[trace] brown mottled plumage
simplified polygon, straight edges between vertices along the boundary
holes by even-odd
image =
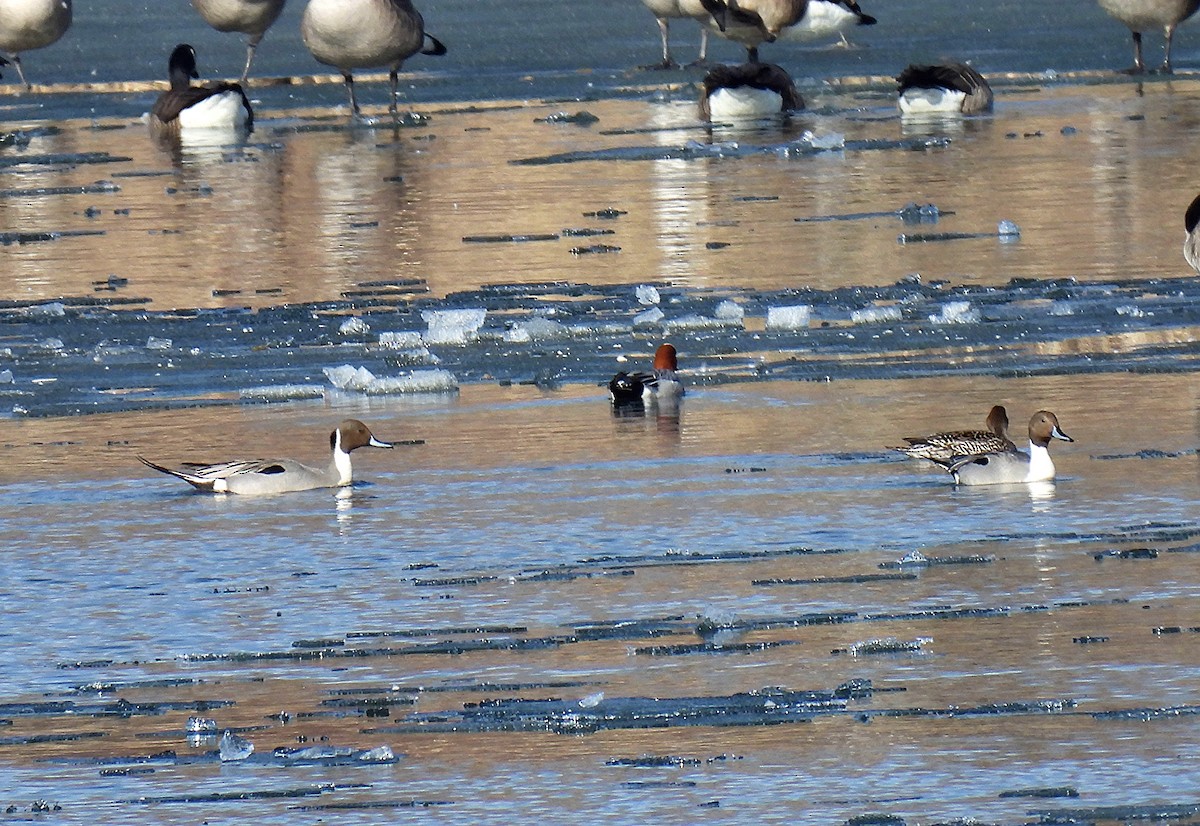
[[[906,437],[907,446],[890,448],[911,457],[927,459],[939,464],[949,462],[959,457],[1013,451],[1017,450],[1016,446],[1007,436],[1009,422],[1005,408],[996,404],[987,415],[987,430],[971,430],[942,432],[923,437]]]

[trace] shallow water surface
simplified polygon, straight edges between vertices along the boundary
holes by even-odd
[[[15,98],[0,159],[0,258],[10,281],[0,318],[0,799],[8,817],[73,823],[170,821],[365,822],[406,810],[440,821],[655,822],[1196,822],[1196,626],[1200,284],[1180,256],[1198,81],[1062,83],[1045,66],[1087,69],[1123,62],[1128,35],[1089,4],[1048,57],[1003,19],[972,19],[965,42],[1015,74],[998,80],[996,115],[967,121],[901,122],[885,80],[827,75],[885,75],[912,50],[945,51],[899,3],[894,29],[861,33],[855,48],[790,51],[810,109],[783,124],[706,128],[695,117],[695,69],[658,75],[630,68],[657,44],[648,14],[638,12],[577,49],[574,65],[536,39],[482,41],[467,61],[412,74],[406,125],[347,124],[334,83],[260,87],[258,128],[249,139],[171,146],[152,143],[139,119],[153,92]],[[1006,404],[1018,442],[1033,411],[1052,408],[1075,441],[1052,445],[1059,479],[1047,485],[957,489],[943,472],[887,450],[906,436],[977,426],[994,403]],[[329,430],[343,417],[359,417],[397,448],[356,452],[354,487],[265,498],[204,496],[137,463],[281,455],[321,462]],[[643,369],[663,339],[677,344],[688,395],[678,408],[614,415],[602,386],[617,369]],[[262,47],[264,73],[306,73],[285,27]],[[216,735],[187,733],[191,716],[253,742],[248,758],[222,761]],[[239,59],[240,44],[187,30],[218,65]],[[429,0],[431,29],[475,13],[479,5]],[[103,38],[76,40],[77,55],[46,75],[61,85]],[[495,26],[520,26],[535,1],[485,13]],[[595,7],[582,4],[569,22],[594,28]],[[99,81],[149,74],[100,65]],[[480,80],[470,66],[504,64]]]

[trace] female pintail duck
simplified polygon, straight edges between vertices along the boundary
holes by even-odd
[[[748,62],[758,62],[758,46],[765,42],[773,42],[778,39],[804,41],[842,34],[853,26],[876,24],[875,18],[863,12],[856,0],[704,0],[701,9],[694,6],[702,0],[681,0],[695,17],[725,38],[739,43],[747,49]],[[720,4],[716,10],[712,8],[714,3]]]
[[[191,0],[193,6],[209,26],[220,32],[238,32],[248,36],[246,60],[240,79],[242,83],[246,82],[257,47],[266,32],[280,15],[287,0]]]
[[[390,113],[395,116],[398,106],[398,74],[403,62],[414,54],[441,55],[446,54],[446,46],[425,31],[422,17],[409,0],[309,0],[301,21],[301,34],[303,42],[318,62],[337,68],[343,74],[353,116],[360,117],[360,111],[354,91],[352,69],[388,66],[391,91]]]
[[[15,67],[21,82],[28,89],[32,87],[24,75],[20,57],[21,53],[49,46],[59,40],[72,24],[72,9],[71,0],[0,0],[0,52],[6,53]]]
[[[961,456],[946,461],[933,460],[952,474],[957,484],[973,485],[1025,483],[1049,481],[1055,479],[1055,468],[1049,453],[1049,443],[1053,438],[1069,442],[1075,441],[1062,431],[1054,413],[1044,410],[1034,414],[1029,423],[1028,432],[1029,439],[1028,452],[1018,451],[1000,451]]]
[[[902,114],[911,115],[938,113],[960,113],[968,115],[990,112],[993,107],[993,92],[987,81],[977,70],[963,63],[951,63],[943,65],[910,65],[897,77],[898,89],[898,105]]]
[[[1187,234],[1185,238],[1183,253],[1186,262],[1200,274],[1200,231],[1197,226],[1200,222],[1200,194],[1192,202],[1185,213],[1185,228]]]
[[[1142,32],[1148,29],[1162,28],[1165,36],[1164,59],[1160,71],[1169,75],[1172,71],[1170,56],[1172,41],[1176,27],[1194,14],[1200,7],[1200,0],[1099,0],[1099,4],[1105,12],[1128,27],[1132,33],[1134,48],[1134,65],[1125,73],[1140,74],[1146,72],[1142,51]]]
[[[653,13],[658,25],[661,39],[662,55],[662,61],[657,64],[653,64],[641,67],[647,69],[671,69],[679,67],[671,55],[669,44],[669,27],[671,19],[688,19],[692,16],[681,7],[681,0],[642,0],[643,4]],[[708,39],[708,29],[702,26],[700,30],[701,36],[699,51],[696,63],[701,64],[706,62]]]
[[[941,432],[921,437],[904,437],[908,445],[889,448],[911,457],[940,462],[950,461],[957,457],[1016,451],[1016,446],[1007,436],[1009,421],[1006,410],[1002,405],[994,405],[986,418],[987,430],[965,430]]]
[[[191,79],[198,77],[195,50],[189,44],[179,44],[173,51],[169,60],[170,88],[161,94],[150,111],[149,120],[152,129],[161,134],[176,135],[183,129],[208,129],[253,128],[253,115],[249,100],[239,84],[223,82],[202,86],[191,86]]]
[[[216,493],[257,494],[273,494],[350,485],[352,481],[351,452],[360,447],[392,448],[393,444],[377,439],[365,424],[357,420],[346,419],[330,434],[331,460],[326,468],[314,468],[291,459],[243,460],[214,464],[185,462],[179,470],[165,467],[138,456],[139,460],[153,469],[180,478],[199,490]]]
[[[639,402],[647,404],[676,402],[684,393],[684,388],[677,375],[678,366],[676,348],[670,344],[663,344],[656,351],[652,371],[628,373],[623,371],[616,374],[609,383],[610,396],[614,405],[626,405]]]
[[[788,73],[780,66],[770,63],[748,63],[736,66],[719,65],[708,73],[703,81],[700,102],[700,119],[720,122],[759,119],[804,109],[804,102]]]

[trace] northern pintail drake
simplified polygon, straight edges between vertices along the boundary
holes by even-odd
[[[717,66],[708,73],[703,81],[700,102],[700,117],[704,120],[719,121],[740,121],[764,118],[804,109],[804,102],[789,74],[781,67],[772,63],[748,63],[734,66],[727,65]]]
[[[242,83],[246,82],[258,45],[266,32],[278,18],[287,0],[191,0],[193,6],[209,26],[220,32],[237,32],[248,36],[246,60],[240,79]]]
[[[149,120],[151,127],[159,134],[175,135],[185,129],[227,129],[236,128],[253,129],[253,115],[250,103],[241,86],[236,83],[220,82],[202,86],[191,86],[191,79],[198,78],[195,49],[187,44],[179,44],[173,51],[169,60],[170,88],[161,94],[150,111]]]
[[[352,71],[357,68],[389,67],[391,94],[389,113],[395,115],[398,108],[398,73],[404,61],[415,54],[444,55],[447,49],[439,40],[425,32],[423,18],[409,0],[309,0],[301,19],[301,34],[304,44],[318,62],[337,68],[343,75],[353,116],[360,117],[360,111],[354,90]]]
[[[24,74],[20,57],[21,53],[45,47],[57,42],[70,27],[72,20],[72,0],[0,0],[0,51],[8,55],[26,89],[32,88]]]
[[[139,460],[151,468],[183,480],[199,490],[216,493],[257,494],[274,494],[350,485],[352,481],[351,452],[361,447],[392,448],[393,444],[377,439],[366,425],[355,419],[346,419],[329,435],[332,459],[325,468],[315,468],[290,459],[240,460],[214,464],[186,462],[178,469],[168,468],[138,456]]]
[[[652,372],[618,372],[609,383],[610,396],[614,405],[626,405],[639,402],[645,404],[670,403],[678,400],[684,393],[684,388],[677,375],[678,365],[676,348],[670,344],[663,344],[656,351]]]
[[[1055,467],[1049,453],[1049,445],[1052,438],[1073,443],[1072,438],[1063,432],[1054,413],[1043,410],[1034,414],[1030,421],[1028,429],[1029,442],[1028,451],[1010,450],[980,453],[956,457],[947,461],[933,460],[945,468],[954,478],[956,484],[969,485],[1028,483],[1049,481],[1055,479]]]
[[[1134,48],[1134,66],[1125,72],[1133,74],[1140,74],[1146,72],[1142,49],[1142,32],[1151,29],[1161,28],[1165,35],[1164,58],[1160,71],[1168,74],[1172,72],[1170,56],[1172,41],[1176,27],[1194,14],[1200,7],[1200,0],[1099,0],[1100,7],[1111,16],[1128,27],[1132,33]]]
[[[1183,251],[1184,257],[1188,264],[1200,274],[1200,230],[1198,226],[1200,222],[1200,194],[1191,203],[1185,213],[1185,226],[1186,234]]]
[[[920,437],[904,437],[908,445],[890,448],[908,456],[943,463],[962,456],[1017,451],[1016,445],[1007,437],[1009,421],[1005,407],[995,404],[986,417],[987,430],[963,430],[942,432]]]
[[[897,77],[898,89],[898,105],[902,114],[911,115],[946,113],[978,114],[991,111],[993,107],[993,92],[987,81],[977,70],[963,63],[950,63],[942,65],[910,65]]]
[[[781,40],[806,41],[839,35],[855,26],[876,24],[876,19],[862,11],[856,0],[703,0],[702,9],[691,8],[692,14],[721,36],[739,43],[747,49],[748,62],[758,62],[758,45]],[[685,3],[698,3],[702,0],[680,0]],[[714,2],[720,7],[713,9]]]
[[[655,18],[660,32],[662,55],[661,63],[641,67],[647,69],[677,69],[678,65],[672,57],[669,44],[669,35],[670,19],[690,19],[694,16],[686,10],[680,0],[642,0],[643,4],[651,11]],[[707,60],[708,28],[700,26],[701,37],[699,51],[696,63],[702,64]]]

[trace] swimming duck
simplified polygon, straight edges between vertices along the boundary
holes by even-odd
[[[1200,231],[1197,226],[1200,222],[1200,194],[1192,202],[1185,213],[1185,228],[1187,233],[1183,249],[1184,257],[1188,264],[1200,273]]]
[[[1200,6],[1200,0],[1099,0],[1100,7],[1111,16],[1131,29],[1134,46],[1134,66],[1125,73],[1140,74],[1146,71],[1142,53],[1142,32],[1147,29],[1162,28],[1165,34],[1164,61],[1159,71],[1168,74],[1172,73],[1170,54],[1174,31],[1179,24],[1193,15]]]
[[[349,485],[352,481],[351,452],[361,447],[392,448],[393,444],[377,439],[366,425],[358,420],[346,419],[329,436],[332,460],[326,468],[314,468],[291,459],[241,460],[212,464],[185,462],[180,469],[168,468],[137,456],[145,465],[166,474],[180,478],[199,490],[216,493],[257,494],[273,494]]]
[[[1034,414],[1030,421],[1028,429],[1029,441],[1028,452],[1016,450],[992,451],[961,456],[946,461],[933,460],[943,466],[954,478],[957,484],[974,485],[1025,483],[1049,481],[1055,479],[1055,468],[1048,449],[1051,439],[1057,439],[1069,442],[1075,441],[1062,431],[1054,413],[1043,410]]]
[[[672,58],[669,46],[669,23],[671,19],[686,19],[692,16],[681,7],[680,0],[642,0],[643,4],[654,14],[660,33],[662,49],[662,61],[658,64],[653,64],[643,67],[649,69],[668,69],[677,68],[678,64]],[[704,63],[706,59],[708,40],[708,29],[702,26],[699,52],[696,63]]]
[[[415,54],[444,55],[447,49],[440,41],[425,32],[423,18],[409,0],[309,0],[301,19],[301,34],[303,42],[318,62],[337,68],[343,74],[353,116],[360,117],[360,111],[354,91],[352,69],[388,66],[391,91],[390,114],[396,115],[398,107],[398,73],[404,61]]]
[[[898,87],[898,107],[903,114],[951,113],[956,112],[969,115],[992,111],[993,104],[993,92],[987,81],[977,70],[963,63],[950,63],[943,65],[910,65],[897,77]]]
[[[684,394],[684,388],[677,376],[678,365],[676,348],[670,344],[663,344],[656,350],[652,372],[618,372],[609,383],[610,396],[614,405],[625,405],[638,402],[649,404],[662,402],[667,403],[676,401]]]
[[[922,437],[905,437],[907,445],[889,448],[913,458],[922,458],[941,463],[962,456],[1013,451],[1017,450],[1016,446],[1007,436],[1009,421],[1006,410],[1002,405],[994,405],[986,418],[987,430],[966,430],[942,432]]]
[[[735,66],[724,65],[715,67],[704,77],[700,100],[700,117],[705,120],[720,121],[735,121],[761,118],[804,109],[804,102],[788,73],[781,67],[772,63],[747,63]]]
[[[0,0],[0,51],[9,55],[11,63],[16,69],[21,82],[28,91],[31,87],[24,74],[20,57],[21,53],[51,45],[59,40],[72,24],[72,9],[71,0]]]
[[[806,41],[841,34],[853,26],[876,24],[875,18],[863,12],[856,0],[681,0],[681,4],[696,18],[725,38],[742,44],[747,50],[748,62],[759,62],[757,47],[762,43],[783,40]]]
[[[169,60],[170,88],[161,94],[150,111],[149,122],[156,132],[169,135],[178,134],[181,129],[252,128],[253,114],[250,103],[241,86],[236,83],[220,82],[202,86],[191,86],[191,79],[198,78],[195,49],[187,44],[179,44],[173,51]]]
[[[209,26],[220,32],[237,32],[248,35],[246,61],[240,79],[242,83],[246,82],[257,47],[266,32],[279,16],[287,0],[191,0],[193,6]]]

